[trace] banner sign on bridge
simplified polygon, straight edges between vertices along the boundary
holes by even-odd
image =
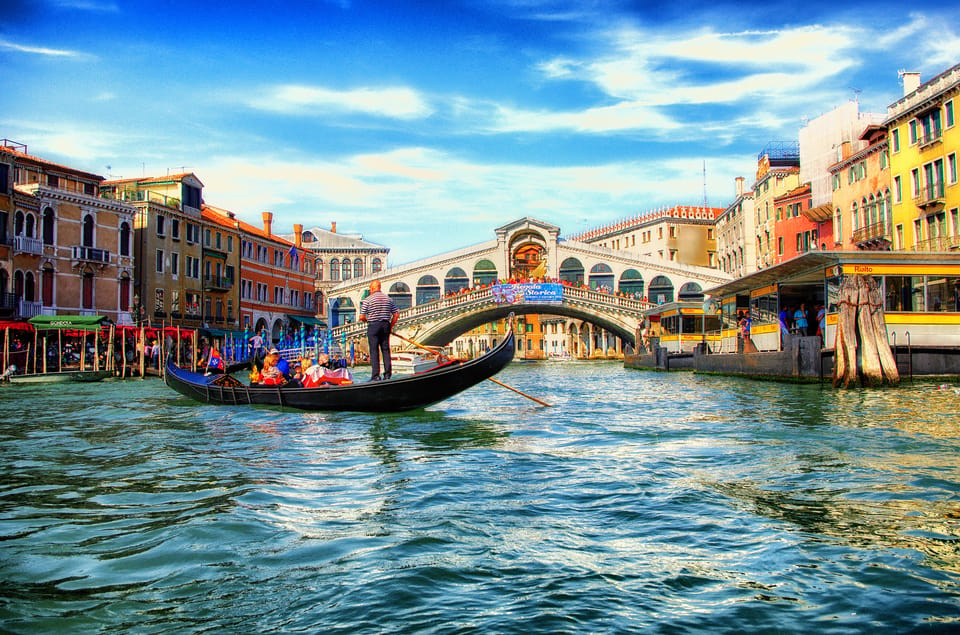
[[[493,297],[498,304],[532,303],[543,304],[561,304],[563,299],[563,286],[558,283],[518,283],[514,284],[502,284],[494,285],[491,289]]]

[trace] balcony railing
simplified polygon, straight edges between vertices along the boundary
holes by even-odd
[[[863,243],[883,238],[889,239],[890,233],[888,225],[884,220],[858,229],[854,231],[853,239],[854,243]]]
[[[934,143],[940,141],[942,137],[942,129],[938,127],[924,132],[919,141],[920,148]]]
[[[204,276],[204,289],[208,291],[225,291],[230,289],[233,287],[234,283],[233,279],[225,276],[219,276],[211,275],[209,276]]]
[[[73,260],[77,261],[81,261],[101,263],[109,263],[110,259],[110,251],[96,248],[81,246],[73,246]]]
[[[175,209],[180,209],[181,202],[180,198],[167,196],[159,193],[147,190],[124,190],[115,193],[111,192],[106,192],[102,195],[107,198],[113,198],[127,202],[151,202]]]
[[[917,204],[921,207],[933,206],[944,202],[944,182],[933,182],[921,187],[917,197]]]
[[[36,238],[31,238],[19,235],[14,237],[13,245],[15,253],[26,253],[36,255],[42,255],[43,251],[43,244],[41,240]]]
[[[42,311],[42,302],[33,302],[20,299],[18,302],[18,317],[25,318],[31,318],[40,315]]]
[[[955,250],[960,248],[960,236],[939,236],[922,240],[917,242],[916,251],[936,252]]]

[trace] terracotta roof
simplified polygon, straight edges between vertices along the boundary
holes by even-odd
[[[105,177],[52,162],[46,160],[17,150],[8,146],[0,145],[0,151],[13,156],[22,160],[68,172],[81,177],[96,180],[102,182]]]
[[[106,181],[103,185],[115,185],[131,183],[142,184],[155,184],[179,182],[188,177],[192,177],[202,184],[202,183],[195,173],[189,172],[181,173],[164,176],[157,176],[137,178],[125,178]]]

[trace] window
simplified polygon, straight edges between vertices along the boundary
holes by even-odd
[[[203,230],[204,240],[203,244],[206,248],[211,246],[211,229],[207,228]]]
[[[4,193],[4,194],[9,192],[9,165],[5,164],[0,164],[0,193]]]
[[[47,186],[54,188],[59,188],[59,178],[54,175],[47,175]]]
[[[330,260],[330,277],[331,281],[340,281],[340,263],[338,259],[335,258]]]
[[[944,108],[946,128],[951,128],[954,124],[954,103],[952,99],[944,104]]]
[[[42,221],[42,234],[43,244],[48,245],[54,245],[54,234],[55,218],[53,209],[49,207],[44,209]]]
[[[894,247],[899,250],[903,250],[905,246],[904,241],[904,233],[902,224],[898,224],[896,227],[896,232],[895,239],[896,243]]]
[[[843,239],[842,220],[842,215],[841,210],[837,208],[834,215],[834,219],[835,241],[838,243],[842,243]]]
[[[84,217],[83,224],[82,246],[87,247],[95,247],[94,226],[95,226],[94,219],[92,214],[88,214]]]
[[[166,220],[164,216],[158,215],[156,221],[156,233],[157,237],[165,237],[165,222]]]
[[[899,129],[898,127],[892,131],[891,147],[893,152],[895,153],[899,152],[900,148]]]
[[[171,219],[171,239],[174,240],[179,241],[180,237],[180,219]]]
[[[920,182],[919,169],[915,167],[911,172],[912,198],[917,198],[920,194]]]
[[[914,119],[909,122],[909,141],[910,145],[916,144],[918,141],[918,137],[919,123],[917,119]]]
[[[170,265],[170,269],[171,273],[174,278],[179,275],[179,253],[175,252],[171,252]]]
[[[351,277],[351,261],[347,258],[342,259],[342,280],[349,280]]]
[[[378,258],[374,258],[372,262],[371,268],[373,273],[379,273],[382,269],[382,261]]]
[[[122,256],[130,256],[130,252],[131,232],[129,223],[125,222],[122,222],[120,227],[119,246],[119,254]]]
[[[182,184],[182,197],[184,206],[188,206],[196,209],[200,209],[202,201],[201,198],[201,190],[199,188],[185,184]]]
[[[354,277],[357,278],[363,277],[364,273],[363,268],[363,261],[358,258],[354,260]]]
[[[233,251],[233,236],[228,234],[227,239],[227,251],[230,253],[234,252]]]
[[[885,151],[880,153],[879,158],[879,165],[881,170],[889,168],[889,158],[888,153]]]
[[[947,158],[947,167],[948,181],[951,185],[957,183],[958,178],[957,159],[956,153],[951,153]]]
[[[920,117],[919,122],[921,135],[920,142],[925,144],[930,143],[940,138],[942,134],[941,117],[940,108],[928,112]]]
[[[902,194],[902,184],[900,175],[899,176],[894,177],[894,193],[895,201],[899,203],[903,201]]]
[[[164,269],[164,254],[163,250],[158,249],[156,252],[156,273],[163,273]]]

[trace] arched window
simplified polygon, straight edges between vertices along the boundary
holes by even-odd
[[[28,271],[25,275],[23,293],[24,300],[28,302],[36,302],[36,295],[35,280],[33,272]]]
[[[83,223],[83,227],[82,246],[87,247],[95,247],[95,242],[94,230],[95,226],[94,220],[92,214],[88,214],[84,216]]]
[[[855,201],[852,204],[852,226],[851,231],[856,232],[859,228],[859,212],[858,205]]]
[[[331,281],[340,281],[340,263],[338,259],[335,258],[330,260],[330,277]]]
[[[474,265],[473,278],[473,284],[476,286],[485,286],[491,284],[497,279],[498,275],[497,269],[493,262],[488,259],[482,259]]]
[[[342,280],[349,280],[351,277],[351,261],[347,258],[342,259],[342,267],[341,265],[342,273]]]
[[[388,295],[394,302],[398,309],[402,310],[412,306],[412,296],[409,288],[403,281],[398,281],[392,285],[388,293]]]
[[[611,267],[604,263],[595,264],[591,269],[589,279],[589,285],[591,289],[609,292],[612,292],[614,288],[614,276]]]
[[[567,258],[561,263],[559,271],[559,276],[562,281],[574,284],[582,284],[584,280],[584,268],[581,262],[575,258]]]
[[[364,264],[362,259],[356,258],[353,263],[354,271],[354,278],[360,278],[364,276]]]
[[[440,286],[438,281],[433,275],[424,275],[418,281],[416,291],[416,304],[420,305],[440,298]]]
[[[701,301],[704,299],[704,295],[702,291],[702,287],[696,282],[689,282],[683,285],[682,285],[678,293],[678,301]]]
[[[469,287],[469,280],[465,272],[460,267],[454,267],[447,272],[444,281],[444,294],[456,293]]]
[[[636,269],[628,269],[621,274],[619,282],[619,291],[638,299],[643,296],[644,286],[644,282],[641,274]],[[729,257],[725,260],[726,266],[729,266]]]
[[[669,303],[673,301],[674,287],[671,281],[666,276],[657,276],[650,283],[648,291],[649,300],[654,303],[659,304]]]
[[[322,281],[324,280],[324,262],[322,258],[317,258],[316,263],[316,276],[317,280]]]
[[[36,238],[36,222],[35,217],[31,214],[27,214],[25,219],[26,223],[24,235],[31,238]]]
[[[43,212],[43,219],[42,236],[43,244],[48,245],[54,245],[54,236],[55,218],[53,209],[50,207],[46,207]]]
[[[380,258],[373,258],[371,266],[372,273],[377,273],[381,271],[383,267],[382,262]]]
[[[130,226],[127,222],[122,222],[120,226],[119,247],[119,254],[122,256],[129,256],[130,254],[131,235]]]

